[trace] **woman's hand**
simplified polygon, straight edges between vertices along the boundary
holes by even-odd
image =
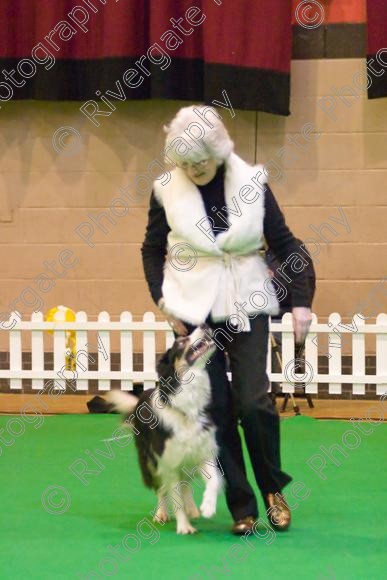
[[[293,325],[295,336],[295,343],[299,344],[304,342],[309,330],[312,320],[312,316],[311,309],[306,307],[293,307],[292,311],[293,321]]]
[[[162,297],[158,302],[158,306],[160,310],[166,318],[172,329],[177,335],[184,336],[188,335],[188,330],[184,324],[181,320],[169,314],[165,307],[165,303]]]

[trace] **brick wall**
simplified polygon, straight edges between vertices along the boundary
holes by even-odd
[[[64,304],[76,310],[86,310],[92,317],[103,309],[115,316],[128,309],[138,316],[146,310],[155,310],[144,282],[139,251],[145,228],[149,194],[132,204],[125,217],[114,216],[109,206],[121,187],[133,186],[137,175],[145,173],[150,162],[161,157],[163,146],[162,127],[185,102],[163,101],[119,103],[115,112],[96,128],[79,111],[80,102],[5,102],[0,112],[0,241],[2,251],[2,274],[0,282],[0,310],[8,312],[11,302],[23,315],[39,308],[45,312],[54,305]],[[314,310],[322,319],[335,310],[349,317],[360,300],[365,300],[379,279],[385,274],[387,204],[385,190],[387,179],[387,99],[368,101],[363,90],[354,91],[354,75],[366,67],[362,58],[326,58],[328,44],[319,47],[321,31],[303,35],[311,55],[296,53],[301,38],[295,36],[295,59],[292,64],[292,83],[291,116],[286,118],[258,112],[237,111],[233,120],[225,109],[220,110],[234,140],[237,152],[249,162],[274,161],[271,186],[296,236],[319,242],[315,245],[318,286]],[[82,136],[82,147],[72,156],[59,155],[52,146],[52,134],[63,125],[76,128]],[[83,221],[94,227],[91,248],[74,231]],[[356,27],[364,17],[360,2],[350,1],[345,5],[356,11]],[[327,241],[323,243],[316,232],[326,222],[332,227],[324,230]],[[91,220],[105,211],[100,223],[106,234]],[[6,348],[3,332],[0,336],[0,350]],[[337,224],[344,214],[349,226]],[[36,280],[44,272],[47,279]]]

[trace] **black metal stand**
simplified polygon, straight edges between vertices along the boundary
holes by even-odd
[[[287,405],[290,397],[292,399],[293,409],[296,415],[300,415],[301,413],[299,409],[298,405],[295,404],[295,398],[293,394],[289,393],[285,393],[284,395],[284,399],[281,407],[280,410],[281,413],[286,411]],[[304,392],[304,396],[307,401],[309,408],[314,408],[314,404],[312,400],[311,395]],[[306,388],[304,387],[300,384],[301,388]]]

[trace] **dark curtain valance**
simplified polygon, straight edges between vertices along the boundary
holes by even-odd
[[[271,0],[267,2],[252,0],[144,0],[2,0],[0,4],[0,20],[3,24],[0,56],[0,106],[10,99],[71,100],[86,101],[90,99],[98,100],[109,91],[117,94],[107,98],[124,100],[157,98],[197,100],[207,102],[222,98],[222,91],[226,90],[234,108],[258,110],[285,115],[289,114],[289,83],[291,52],[291,3],[287,0]]]
[[[383,97],[387,97],[387,4],[386,0],[367,0],[368,32],[368,42],[367,63],[369,83],[372,81],[368,89],[368,95],[370,99]]]

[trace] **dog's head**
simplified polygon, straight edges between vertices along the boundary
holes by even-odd
[[[190,335],[177,337],[172,347],[163,355],[158,364],[157,370],[159,377],[171,383],[177,387],[179,380],[191,367],[193,372],[198,371],[204,368],[208,360],[216,349],[216,345],[212,338],[212,332],[209,326],[203,324],[195,329]]]

